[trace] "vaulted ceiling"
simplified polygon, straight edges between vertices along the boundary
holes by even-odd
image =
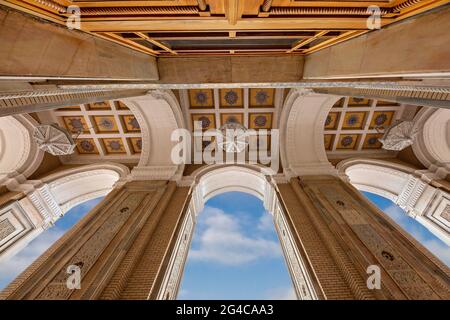
[[[374,22],[368,18],[374,10],[380,14],[382,27],[449,2],[441,0],[381,0],[375,1],[355,0],[351,1],[291,0],[188,0],[108,0],[104,1],[90,0],[0,0],[1,3],[45,19],[64,25],[79,9],[82,30],[153,56],[199,55],[266,54],[308,54],[370,31],[368,26]]]
[[[39,117],[42,123],[56,123],[69,131],[77,144],[74,154],[61,157],[62,162],[75,163],[82,163],[100,160],[117,160],[123,162],[136,162],[139,160],[142,148],[142,135],[140,126],[134,115],[125,104],[119,101],[105,101],[101,102],[75,106],[69,106],[49,111],[39,113]]]
[[[358,155],[364,155],[373,154],[391,156],[395,155],[395,152],[382,149],[382,144],[378,139],[382,137],[385,129],[399,120],[411,120],[419,108],[415,106],[408,106],[405,113],[405,105],[385,101],[351,97],[346,97],[338,100],[329,113],[324,124],[324,145],[329,158],[345,158]]]

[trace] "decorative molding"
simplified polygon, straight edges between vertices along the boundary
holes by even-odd
[[[29,213],[26,208],[22,207],[21,202],[15,201],[7,205],[0,208],[0,261],[15,254],[35,237],[37,234],[32,232],[39,229],[39,226],[35,226],[29,217]]]
[[[431,171],[436,174],[437,177],[443,179],[450,173],[450,138],[448,137],[450,125],[450,110],[423,107],[414,118],[415,128],[418,132],[413,144],[412,147],[414,153],[421,163]]]
[[[40,150],[32,138],[32,134],[35,127],[38,123],[28,114],[8,116],[0,118],[0,173],[5,177],[0,180],[0,184],[6,184],[12,182],[8,179],[14,179],[19,183],[35,172],[41,163],[45,152]]]
[[[161,89],[152,89],[154,90],[150,90],[146,93],[149,95],[154,99],[159,100],[165,100],[165,99],[167,96],[167,92]]]
[[[81,15],[84,16],[117,16],[124,15],[122,16],[147,15],[166,15],[164,16],[171,15],[177,16],[180,15],[198,15],[200,11],[197,6],[139,6],[133,7],[85,7],[81,9]]]
[[[284,174],[289,178],[296,176],[303,175],[330,174],[334,176],[337,172],[328,160],[325,150],[323,139],[323,135],[324,131],[323,124],[330,109],[339,98],[332,96],[316,94],[309,90],[292,89],[286,98],[280,118],[280,147],[282,166],[284,170]]]
[[[337,7],[272,7],[269,12],[269,16],[299,16],[308,15],[306,16],[317,15],[323,16],[332,15],[358,16],[369,16],[371,12],[368,12],[367,8],[355,7],[351,8]],[[380,14],[385,15],[391,13],[390,8],[380,8]]]
[[[177,171],[178,166],[174,165],[169,165],[165,166],[138,166],[134,168],[131,172],[131,176],[133,180],[171,180]]]
[[[416,177],[410,175],[408,181],[405,185],[402,191],[398,196],[396,203],[398,205],[407,212],[414,212],[414,208],[417,202],[424,191],[427,185],[427,184]]]
[[[276,227],[283,250],[284,255],[287,263],[297,296],[300,300],[318,300],[318,297],[311,279],[306,267],[306,265],[299,252],[285,218],[286,215],[277,202],[274,214],[274,223]]]
[[[162,89],[166,90],[183,89],[201,89],[240,88],[279,88],[298,89],[302,91],[306,89],[305,94],[306,95],[319,88],[334,88],[336,89],[349,88],[369,90],[380,90],[393,93],[401,91],[407,96],[414,96],[421,92],[425,92],[429,95],[436,95],[443,100],[450,99],[450,87],[434,86],[423,86],[412,84],[407,85],[393,81],[375,81],[371,82],[361,81],[300,81],[296,82],[278,82],[274,83],[268,82],[216,83],[141,83],[131,84],[127,83],[111,84],[82,84],[70,85],[62,84],[57,87],[61,89],[72,90],[123,90],[127,89],[141,90]]]
[[[174,167],[171,157],[171,149],[174,144],[170,139],[171,134],[175,129],[182,128],[186,128],[186,121],[176,98],[171,91],[157,89],[159,90],[152,90],[146,95],[122,100],[129,106],[139,123],[141,128],[143,143],[141,155],[139,163],[135,169],[142,167]],[[184,165],[177,165],[175,172],[169,176],[176,180],[180,178],[184,169]]]
[[[157,300],[175,300],[177,297],[182,276],[183,271],[194,231],[195,221],[189,209],[186,214],[172,253],[160,290],[157,296]]]
[[[0,221],[0,242],[2,241],[14,232],[16,229],[7,218],[4,220]]]
[[[347,176],[354,187],[362,191],[370,192],[384,197],[392,201],[404,210],[413,218],[422,224],[434,234],[445,242],[450,244],[450,225],[441,219],[439,215],[447,198],[450,204],[450,194],[436,188],[429,183],[432,181],[424,172],[397,163],[374,159],[370,159],[354,158],[341,161],[337,166],[339,174]]]
[[[63,211],[56,200],[51,191],[49,185],[43,185],[31,193],[26,196],[29,198],[35,207],[41,215],[44,221],[48,226],[58,219],[63,215]]]
[[[53,109],[70,105],[76,105],[129,97],[138,96],[145,94],[145,90],[125,90],[121,90],[85,89],[78,88],[74,89],[35,90],[12,93],[0,93],[0,116],[36,112]]]

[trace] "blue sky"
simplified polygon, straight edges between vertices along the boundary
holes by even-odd
[[[237,192],[230,192],[216,196],[207,202],[203,211],[199,214],[179,293],[178,299],[294,299],[295,295],[290,277],[281,250],[271,215],[265,211],[262,201],[255,197],[245,193]]]
[[[55,225],[43,232],[32,241],[22,250],[15,255],[0,261],[0,290],[5,287],[38,257],[77,222],[97,204],[103,199],[100,197],[83,203],[69,210],[63,217],[56,221]]]
[[[294,299],[295,295],[270,214],[264,210],[262,201],[250,195],[239,192],[228,192],[212,198],[207,202],[203,211],[199,214],[191,248],[189,252],[178,299]],[[84,203],[72,209],[51,228],[45,231],[20,252],[14,256],[0,262],[0,289],[2,289],[99,202],[103,198],[98,198]],[[403,210],[385,198],[364,191],[364,193],[369,199],[445,263],[450,266],[450,248],[414,220],[405,214]]]
[[[450,247],[443,242],[414,219],[410,217],[399,207],[389,200],[385,198],[369,192],[362,192],[365,196],[383,211],[398,224],[429,250],[433,253],[443,262],[448,266],[450,266]]]

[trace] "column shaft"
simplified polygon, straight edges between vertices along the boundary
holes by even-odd
[[[448,299],[450,295],[450,270],[420,244],[405,232],[388,217],[365,198],[349,184],[331,176],[309,176],[299,179],[295,178],[291,180],[289,185],[279,185],[281,196],[286,205],[288,213],[301,241],[326,298],[345,297],[347,285],[349,294],[358,299],[374,298],[379,299]],[[368,290],[366,282],[368,277],[367,268],[372,265],[379,266],[381,273],[381,289]],[[335,276],[330,277],[329,268],[334,269]],[[293,191],[298,199],[291,199]],[[307,227],[312,229],[307,233]],[[315,257],[320,251],[320,257]],[[337,292],[337,296],[332,295]]]
[[[178,188],[174,182],[158,181],[132,181],[119,188],[114,189],[104,200],[91,211],[28,268],[0,294],[0,299],[145,299],[155,296],[159,290],[160,278],[164,276],[166,261],[171,253],[169,249],[177,235],[178,225],[184,213],[184,204],[188,196],[188,188]],[[66,283],[71,274],[66,271],[69,265],[75,265],[81,268],[81,289],[75,290],[68,288]]]

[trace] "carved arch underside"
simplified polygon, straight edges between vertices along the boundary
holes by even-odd
[[[436,236],[446,243],[450,245],[450,218],[448,215],[448,208],[450,208],[450,194],[437,188],[425,181],[420,177],[420,171],[417,171],[410,167],[384,160],[355,158],[342,161],[336,166],[340,174],[349,178],[351,184],[361,191],[367,191],[389,199],[403,209],[410,216],[420,223]]]
[[[317,94],[308,90],[300,89],[292,89],[287,96],[281,113],[279,126],[280,130],[280,144],[281,160],[285,175],[289,178],[295,176],[303,175],[326,174],[336,174],[335,170],[328,160],[325,149],[323,138],[324,130],[323,126],[329,112],[335,103],[341,98],[336,96]]]
[[[450,172],[450,110],[446,109],[440,109],[428,107],[424,107],[419,112],[414,119],[415,125],[418,129],[418,133],[412,147],[414,153],[421,163],[432,171],[436,173],[438,177],[445,178]]]
[[[142,148],[141,157],[138,166],[133,169],[131,174],[137,180],[141,179],[162,180],[174,179],[181,176],[184,169],[184,165],[174,165],[171,158],[172,147],[177,143],[171,141],[171,135],[174,130],[179,129],[186,128],[186,123],[179,104],[171,90],[151,90],[146,96],[135,97],[122,100],[130,109],[134,114],[140,125],[142,133]]]
[[[175,245],[158,295],[158,299],[176,299],[183,271],[194,229],[197,216],[203,208],[206,201],[219,194],[232,191],[240,191],[253,195],[263,201],[265,208],[273,217],[274,222],[293,283],[296,294],[299,299],[313,300],[318,298],[317,294],[307,267],[297,246],[292,233],[286,221],[286,215],[279,201],[273,183],[264,174],[264,168],[258,165],[213,165],[203,167],[195,171],[190,177],[193,182],[190,202],[183,220]]]
[[[396,202],[399,196],[407,184],[410,176],[414,171],[412,168],[402,165],[382,160],[358,158],[354,158],[341,161],[337,166],[338,171],[343,175],[348,176],[352,185],[354,185],[359,190],[373,193],[384,197],[394,202]]]
[[[9,178],[16,178],[20,181],[24,180],[32,174],[38,168],[42,161],[44,152],[40,150],[32,138],[33,129],[38,124],[30,115],[25,114],[12,116],[0,117],[0,184],[8,183]]]
[[[129,173],[129,169],[124,165],[112,163],[97,164],[87,165],[62,171],[48,176],[42,179],[42,182],[46,184],[55,201],[64,213],[79,204],[105,195],[111,191],[115,183],[120,179],[125,179]]]

